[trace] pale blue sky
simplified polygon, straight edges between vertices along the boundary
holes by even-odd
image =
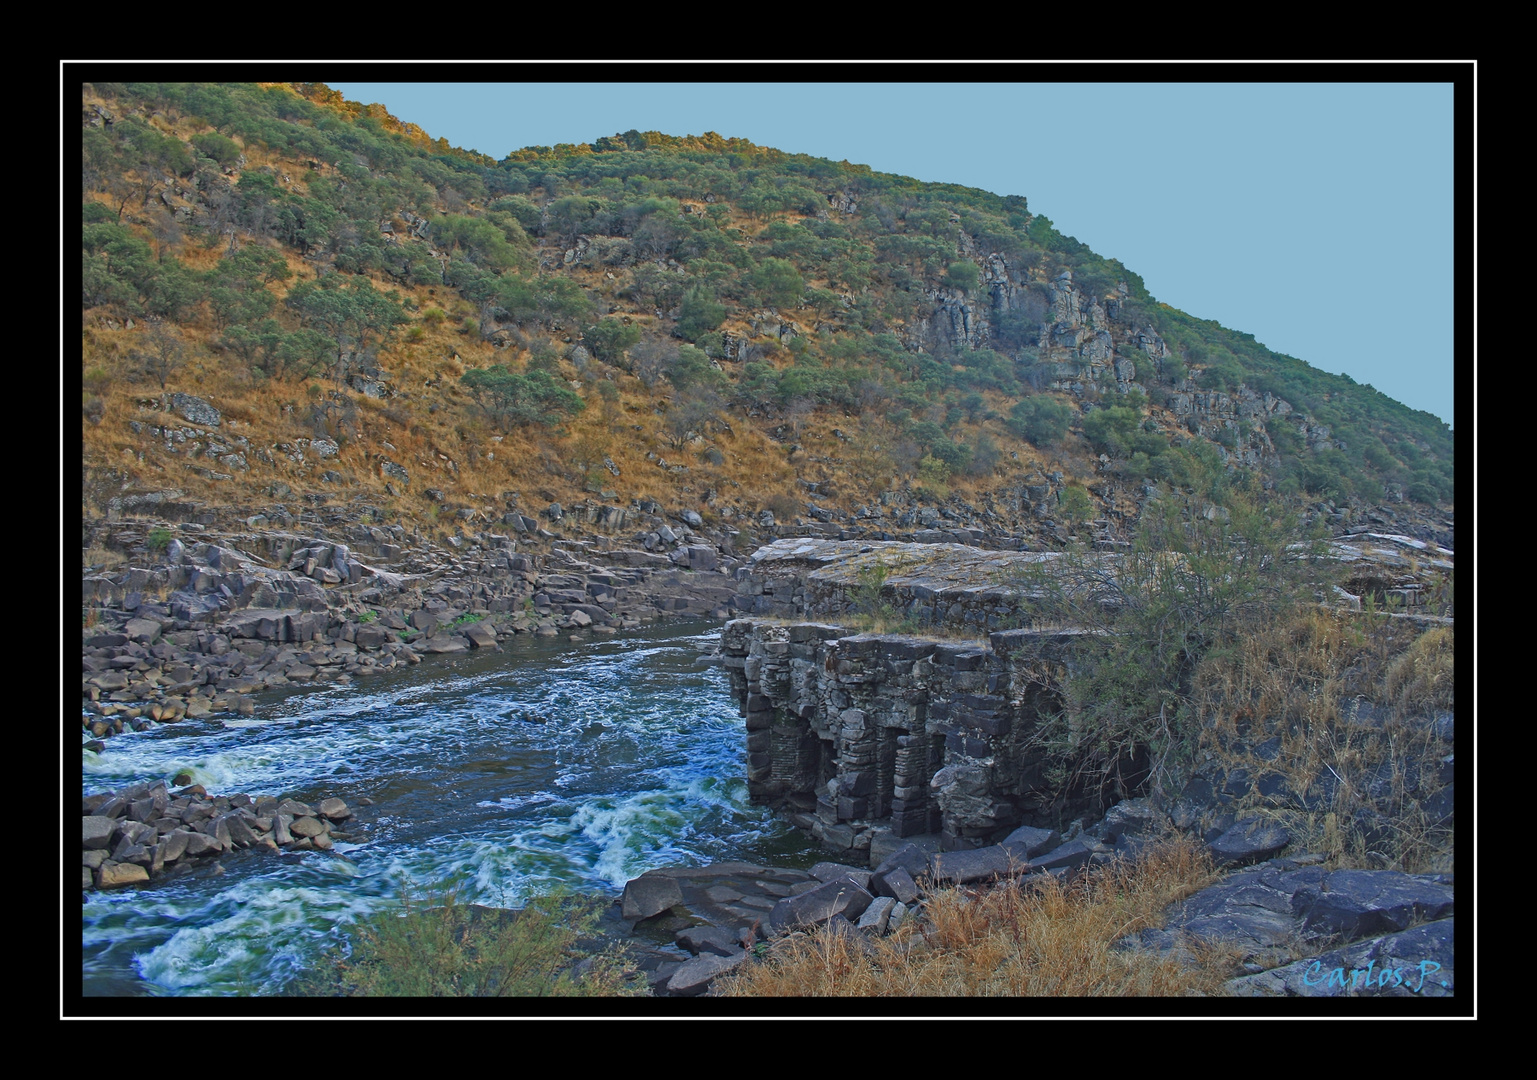
[[[633,128],[682,135],[713,131],[789,151],[861,163],[881,171],[1023,196],[1063,232],[1140,273],[1154,297],[1199,317],[1213,319],[1326,371],[1341,372],[1451,423],[1453,412],[1453,185],[1452,90],[1450,83],[900,83],[718,82],[358,83],[327,81],[351,100],[374,103],[452,143],[500,158],[521,146],[586,142]]]

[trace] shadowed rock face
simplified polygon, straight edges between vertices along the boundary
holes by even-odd
[[[1058,708],[1053,687],[1080,631],[1023,629],[997,632],[982,643],[885,634],[852,634],[832,624],[740,619],[727,624],[722,634],[722,658],[746,718],[749,792],[754,799],[784,810],[831,849],[848,852],[848,862],[864,863],[890,839],[937,833],[946,850],[983,847],[1023,824],[1046,796],[1040,765],[1027,743],[1040,713]]]

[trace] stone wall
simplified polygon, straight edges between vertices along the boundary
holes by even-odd
[[[1018,629],[995,632],[984,642],[945,641],[906,635],[857,633],[826,623],[787,624],[766,619],[737,619],[722,629],[722,658],[746,721],[750,797],[780,810],[831,848],[858,858],[888,838],[940,833],[941,847],[950,850],[988,845],[1019,825],[1042,820],[1047,795],[1039,759],[1029,743],[1039,716],[1059,708],[1055,688],[1083,631]]]

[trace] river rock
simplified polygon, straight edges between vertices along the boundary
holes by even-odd
[[[316,809],[318,815],[332,821],[340,821],[352,816],[352,812],[343,799],[331,797],[322,800],[317,804]]]
[[[102,889],[107,889],[149,882],[149,872],[146,866],[132,863],[105,862],[97,873],[97,886]]]
[[[117,822],[115,818],[99,816],[84,816],[83,820],[83,850],[103,850],[109,846]]]
[[[735,968],[745,960],[747,954],[741,950],[732,955],[701,954],[682,964],[667,983],[667,993],[677,996],[696,996],[706,992],[715,978]]]
[[[626,884],[622,898],[621,908],[622,918],[632,922],[638,922],[669,910],[683,901],[682,892],[676,880],[669,876],[651,872],[630,881]]]
[[[822,924],[837,914],[856,917],[862,914],[874,899],[866,890],[847,878],[840,878],[792,897],[787,897],[774,905],[768,920],[778,931],[786,931],[802,926]]]
[[[492,647],[496,645],[497,638],[495,632],[487,622],[480,621],[469,624],[462,628],[462,633],[468,638],[472,645],[478,648]]]

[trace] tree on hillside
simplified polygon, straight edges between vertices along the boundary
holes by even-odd
[[[309,325],[326,335],[335,347],[335,378],[339,383],[345,376],[346,356],[349,349],[359,353],[366,348],[372,335],[385,335],[395,326],[409,320],[405,311],[393,297],[379,292],[367,278],[353,277],[350,284],[343,284],[341,275],[331,273],[317,282],[304,282],[290,291],[286,302]]]
[[[805,282],[799,270],[788,260],[777,258],[767,258],[754,269],[750,276],[751,285],[763,302],[773,307],[789,307],[798,303],[805,289]]]
[[[524,374],[513,372],[505,365],[498,364],[486,369],[471,369],[462,376],[461,381],[504,432],[529,425],[553,426],[566,416],[582,411],[586,403],[549,371],[534,371]]]

